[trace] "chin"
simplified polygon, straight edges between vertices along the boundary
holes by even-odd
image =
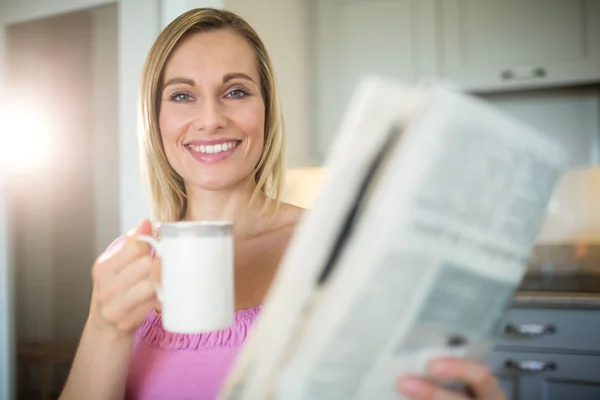
[[[210,191],[231,190],[241,186],[246,179],[242,177],[238,177],[237,179],[233,177],[226,179],[222,176],[216,177],[203,177],[203,179],[189,180],[190,185],[201,190]]]

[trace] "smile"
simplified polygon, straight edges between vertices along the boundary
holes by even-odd
[[[242,141],[236,140],[229,141],[216,144],[197,144],[192,143],[185,145],[185,146],[195,160],[204,163],[212,163],[219,162],[228,158],[235,153]]]
[[[191,150],[198,153],[209,154],[214,154],[230,150],[236,146],[240,142],[236,141],[224,143],[213,145],[188,145],[187,147]]]

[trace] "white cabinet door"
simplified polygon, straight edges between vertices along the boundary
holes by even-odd
[[[313,0],[312,7],[314,60],[313,123],[314,136],[312,141],[316,147],[313,152],[318,160],[322,161],[337,131],[342,115],[354,87],[361,76],[368,74],[377,74],[394,78],[411,83],[420,76],[433,75],[435,64],[433,59],[435,42],[434,27],[434,3],[428,0]]]
[[[441,75],[463,88],[476,91],[485,91],[569,84],[600,81],[600,0],[437,0],[440,13],[440,24],[439,71]]]

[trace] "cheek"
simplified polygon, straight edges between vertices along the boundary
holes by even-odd
[[[259,153],[261,151],[264,144],[265,122],[265,110],[264,105],[260,104],[247,109],[244,114],[239,120],[239,124],[242,129],[249,137],[252,143],[252,146],[258,148]],[[257,151],[254,148],[253,151]]]
[[[159,114],[159,129],[161,133],[165,147],[173,145],[180,136],[185,132],[186,122],[185,118],[180,118],[182,117],[168,111],[169,110],[165,110]]]
[[[163,147],[168,162],[174,170],[181,174],[180,156],[178,154],[178,143],[180,139],[185,131],[184,124],[182,124],[182,120],[172,113],[168,112],[160,112],[158,120],[158,126]]]

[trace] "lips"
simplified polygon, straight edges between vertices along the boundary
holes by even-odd
[[[198,140],[190,142],[185,145],[186,148],[196,160],[205,163],[217,162],[225,159],[231,156],[238,148],[241,141],[228,139],[219,139],[217,140]]]

